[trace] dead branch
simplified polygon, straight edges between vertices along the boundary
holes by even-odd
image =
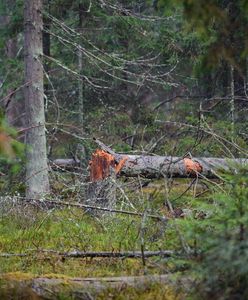
[[[17,257],[25,257],[31,255],[31,253],[36,252],[40,252],[52,254],[56,254],[56,255],[68,258],[142,258],[142,254],[140,251],[108,252],[89,252],[79,251],[63,252],[54,250],[46,249],[32,249],[27,253],[0,253],[0,257],[4,258]],[[160,251],[144,251],[143,253],[146,258],[157,256],[164,257],[170,257],[176,254],[174,253],[176,252],[169,250],[162,250]]]
[[[116,213],[134,216],[141,217],[143,217],[143,213],[131,211],[128,211],[116,209],[102,207],[89,205],[79,203],[62,201],[56,200],[50,200],[32,199],[28,199],[24,197],[19,197],[15,196],[21,200],[29,203],[32,205],[37,205],[39,204],[43,206],[48,207],[52,205],[55,206],[78,207],[79,208],[87,210],[87,209],[98,210],[107,212],[112,213]],[[147,214],[146,216],[153,219],[161,221],[167,221],[167,218],[164,216],[155,215],[151,214]]]

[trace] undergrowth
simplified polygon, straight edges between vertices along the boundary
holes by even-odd
[[[18,205],[7,213],[1,214],[0,231],[0,269],[2,274],[8,274],[14,278],[25,276],[35,277],[40,276],[52,278],[118,276],[157,274],[177,274],[188,277],[192,276],[196,282],[192,297],[198,299],[209,299],[218,295],[218,299],[241,299],[247,291],[246,285],[248,272],[244,260],[247,256],[247,169],[239,169],[236,175],[231,174],[223,174],[223,182],[202,182],[196,186],[191,180],[156,182],[140,189],[134,186],[133,190],[125,191],[125,201],[120,198],[118,204],[119,209],[145,212],[144,217],[117,214],[105,215],[101,217],[90,214],[80,208],[68,207],[62,209],[54,208],[43,210],[28,206]],[[68,252],[76,250],[87,252],[100,252],[141,251],[142,247],[146,250],[154,251],[163,250],[173,250],[175,254],[168,258],[159,257],[130,259],[126,258],[69,258],[56,252]],[[115,291],[105,291],[101,297],[112,299],[152,299],[156,293],[156,299],[171,299],[162,295],[158,287],[143,294],[133,290],[127,291],[126,298]],[[166,220],[160,220],[149,218],[147,214],[164,216]],[[24,254],[24,256],[14,256],[4,257],[4,253]],[[169,205],[173,206],[174,214],[169,210]],[[75,199],[66,199],[75,203]],[[174,293],[172,299],[177,299]]]
[[[55,253],[46,252],[43,250],[52,250],[66,252],[75,250],[96,252],[101,251],[117,252],[122,251],[141,251],[141,235],[145,242],[145,250],[181,250],[181,244],[173,222],[164,222],[147,218],[143,223],[142,218],[117,214],[110,217],[98,218],[86,213],[83,209],[69,207],[61,209],[55,208],[48,210],[39,210],[28,205],[23,208],[19,204],[15,209],[1,217],[0,228],[0,253],[8,253],[27,254],[23,257],[0,257],[0,269],[2,273],[9,272],[27,272],[35,275],[54,274],[59,274],[78,277],[97,276],[140,275],[146,273],[166,273],[178,270],[178,261],[175,257],[167,258],[156,257],[147,259],[145,267],[141,259],[96,258],[92,259],[86,258],[65,258]],[[165,186],[159,182],[142,189],[142,194],[135,190],[130,197],[131,201],[138,211],[148,210],[157,215],[166,215],[167,211],[165,207]],[[189,200],[193,192],[191,188],[182,198],[175,201],[176,206],[190,208]],[[178,183],[172,187],[170,193],[175,198],[183,192],[188,181],[183,181],[183,185]],[[130,206],[124,205],[123,209],[130,210]]]

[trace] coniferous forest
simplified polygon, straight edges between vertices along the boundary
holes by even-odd
[[[239,300],[248,299],[248,22],[248,0],[242,0],[26,0],[0,0],[0,299],[131,299],[200,300],[204,299]]]

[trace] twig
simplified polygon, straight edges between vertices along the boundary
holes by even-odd
[[[181,193],[178,197],[175,198],[171,201],[173,202],[179,199],[187,193],[196,181],[196,178],[194,178],[189,185],[185,191]]]
[[[23,197],[19,197],[17,198],[22,198],[23,200],[32,204],[34,204],[37,202],[38,202],[44,205],[45,204],[52,204],[60,206],[65,206],[82,208],[87,209],[92,209],[104,211],[112,213],[118,213],[123,214],[136,216],[141,217],[143,217],[144,214],[142,213],[130,211],[128,211],[116,209],[102,207],[89,205],[79,203],[59,201],[55,200],[50,200],[32,199],[28,199]],[[155,219],[161,221],[166,221],[168,220],[165,216],[161,216],[150,214],[145,215],[150,218]]]
[[[114,156],[118,155],[111,149],[111,148],[107,146],[96,138],[93,138],[93,141],[100,146],[101,149],[105,151]]]

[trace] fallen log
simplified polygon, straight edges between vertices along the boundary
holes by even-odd
[[[141,155],[134,155],[120,154],[116,153],[110,148],[97,139],[93,140],[101,147],[102,151],[97,150],[92,156],[92,162],[94,162],[94,156],[101,156],[101,153],[107,153],[112,156],[112,160],[114,161],[116,166],[120,166],[116,171],[122,175],[133,177],[138,176],[143,176],[146,178],[150,178],[177,177],[181,178],[188,177],[194,177],[198,176],[210,178],[219,178],[218,171],[221,170],[228,170],[235,169],[239,165],[248,165],[248,158],[229,159],[223,158],[200,158],[184,157]],[[94,174],[95,169],[102,169],[102,176],[103,180],[105,178],[104,174],[108,174],[108,170],[106,171],[108,164],[100,161],[101,165],[99,165],[90,163],[90,168],[91,174]],[[98,177],[91,176],[91,181],[96,181],[102,179]],[[99,158],[96,162],[99,164]]]
[[[168,177],[188,178],[196,175],[196,171],[203,176],[210,179],[219,178],[218,171],[235,171],[237,165],[248,165],[248,158],[238,158],[234,159],[226,158],[214,158],[216,157],[208,158],[204,157],[194,158],[188,158],[168,156],[157,156],[141,155],[117,154],[114,156],[116,163],[124,158],[127,158],[123,167],[118,174],[123,176],[132,177],[143,176],[150,179]],[[50,162],[50,166],[54,169],[71,170],[76,171],[80,171],[80,162],[73,159],[57,159]],[[189,165],[187,168],[187,161],[202,167],[192,169]]]
[[[230,171],[237,174],[239,165],[244,166],[248,164],[248,158],[227,159],[223,158],[206,158],[176,157],[170,156],[136,155],[122,154],[116,153],[109,147],[103,144],[100,140],[94,139],[95,141],[101,149],[97,149],[93,154],[89,164],[90,176],[90,180],[85,202],[91,205],[111,209],[115,208],[116,200],[116,182],[117,176],[137,177],[138,176],[144,177],[148,179],[159,178],[186,178],[191,177],[208,178],[212,179],[221,178],[221,171]],[[71,165],[73,160],[65,160],[61,161],[57,160],[57,164],[60,163],[65,167],[67,163]],[[98,215],[103,216],[103,214],[98,212]],[[96,211],[91,211],[95,214],[96,214]]]
[[[133,276],[84,278],[72,278],[64,276],[58,277],[36,277],[32,278],[28,275],[24,273],[8,273],[0,275],[0,282],[2,287],[0,290],[0,295],[1,299],[57,299],[95,299],[99,296],[104,299],[113,298],[117,298],[121,291],[122,294],[131,290],[135,291],[143,296],[153,288],[165,299],[173,297],[173,299],[184,299],[183,295],[189,291],[192,285],[192,280],[185,277],[181,277],[175,278],[175,274],[157,275]]]
[[[196,177],[196,176],[209,178],[212,179],[216,178],[220,178],[219,171],[231,171],[236,172],[237,165],[248,165],[248,159],[235,159],[213,158],[198,158],[163,156],[154,156],[132,155],[118,155],[115,159],[123,159],[125,156],[127,159],[120,173],[122,175],[134,177],[139,175],[150,179],[154,178],[173,177],[179,178]]]
[[[180,157],[168,156],[146,155],[135,155],[115,153],[112,149],[96,139],[94,140],[102,150],[98,149],[92,154],[92,158],[89,165],[90,169],[90,181],[93,182],[101,181],[113,175],[132,177],[143,176],[150,179],[167,177],[184,178],[200,176],[212,179],[219,178],[219,171],[233,171],[234,174],[238,165],[248,165],[248,158],[226,158],[204,157],[194,158],[196,157]],[[65,169],[72,169],[80,166],[80,161],[73,159],[57,159],[51,162],[50,166]]]

